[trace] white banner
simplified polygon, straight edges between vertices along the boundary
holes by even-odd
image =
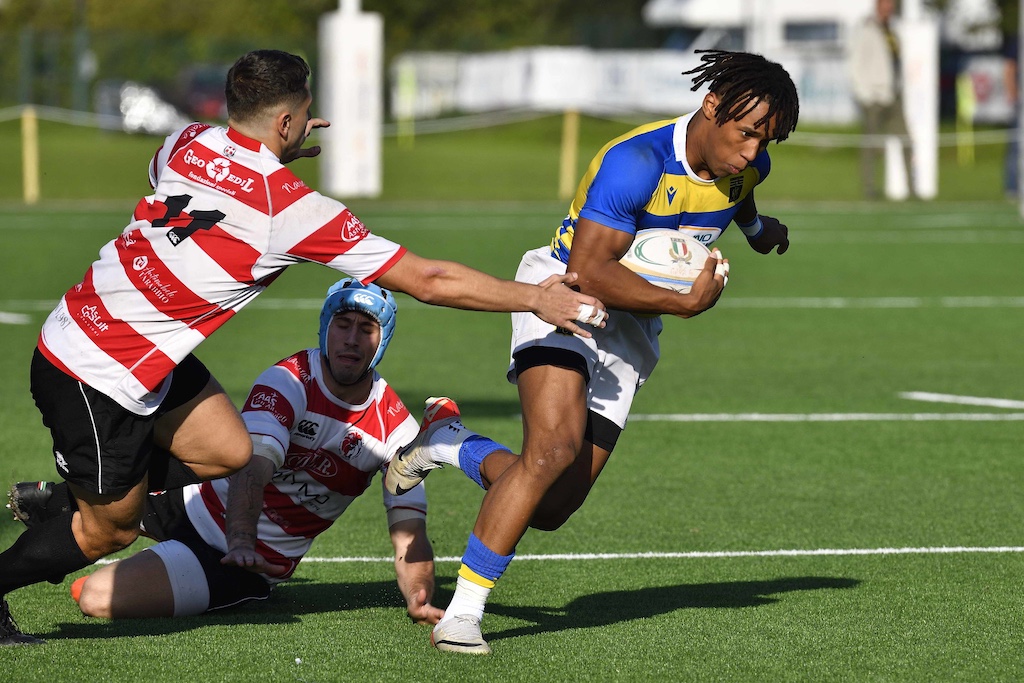
[[[691,91],[692,78],[681,74],[699,64],[697,55],[674,50],[595,50],[579,47],[538,47],[499,52],[465,54],[447,53],[409,53],[398,56],[392,65],[392,114],[396,117],[431,118],[458,111],[470,113],[503,109],[528,109],[542,111],[562,111],[569,108],[592,114],[627,112],[678,115],[698,108],[705,90]],[[800,93],[801,122],[847,124],[856,122],[856,110],[848,81],[845,57],[841,52],[810,55],[788,51],[771,56],[789,71]],[[411,77],[414,86],[399,88],[399,83],[408,83]]]

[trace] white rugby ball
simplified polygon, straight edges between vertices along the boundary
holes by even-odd
[[[630,247],[619,262],[627,268],[654,285],[684,294],[690,291],[695,280],[702,270],[711,251],[699,241],[677,230],[671,229],[647,229],[639,231]]]

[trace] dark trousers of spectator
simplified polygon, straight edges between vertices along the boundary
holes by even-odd
[[[900,142],[910,197],[915,196],[912,169],[912,150],[903,111],[902,99],[897,98],[892,104],[860,104],[864,138],[861,150],[861,179],[864,196],[869,199],[876,199],[880,197],[877,175],[878,166],[884,158],[885,138],[892,136],[897,137]]]

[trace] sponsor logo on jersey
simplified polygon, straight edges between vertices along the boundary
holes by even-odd
[[[230,173],[230,161],[224,158],[216,158],[207,163],[206,168],[207,175],[216,181],[219,182],[225,179]]]
[[[243,178],[231,172],[231,163],[228,159],[221,157],[207,160],[197,155],[190,146],[181,157],[181,162],[188,167],[193,167],[205,170],[206,178],[189,170],[186,172],[189,178],[205,185],[212,186],[230,195],[234,195],[238,189],[247,193],[253,192],[255,185],[255,177]]]
[[[302,189],[307,187],[303,181],[295,179],[291,182],[282,184],[281,189],[289,194],[296,192]]]
[[[63,454],[59,451],[55,450],[54,453],[55,458],[57,467],[62,471],[69,472],[69,467],[67,462]]]
[[[296,427],[296,433],[300,436],[311,439],[316,437],[316,430],[320,427],[317,422],[310,420],[300,420]]]
[[[349,461],[358,455],[362,448],[362,434],[356,431],[349,431],[343,439],[340,449],[342,457]]]
[[[107,331],[109,327],[102,319],[97,307],[90,305],[84,305],[80,310],[80,319],[96,334]]]
[[[169,285],[163,282],[160,275],[154,267],[147,267],[148,259],[144,256],[138,256],[133,261],[133,267],[138,273],[138,278],[145,287],[150,290],[157,299],[163,303],[169,303],[178,292]]]
[[[690,237],[700,242],[705,245],[710,245],[719,237],[722,231],[718,228],[699,228],[680,225],[679,229]]]
[[[322,478],[329,478],[335,476],[339,472],[335,457],[331,453],[319,450],[289,453],[286,457],[282,468],[294,471],[308,471]]]
[[[304,365],[300,361],[298,357],[290,357],[284,361],[284,365],[289,367],[293,373],[302,383],[307,384],[312,383],[312,376]]]
[[[729,202],[732,203],[739,200],[744,184],[744,180],[743,176],[735,176],[730,179],[729,186]]]
[[[289,420],[279,403],[285,406],[286,402],[282,396],[272,389],[265,388],[260,390],[254,390],[250,395],[247,407],[251,409],[260,410],[270,412],[281,423],[287,425]]]
[[[341,229],[341,237],[344,242],[355,242],[361,240],[369,234],[368,231],[358,218],[349,213]]]

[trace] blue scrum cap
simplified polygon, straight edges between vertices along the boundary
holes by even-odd
[[[353,278],[346,278],[329,287],[320,316],[319,340],[321,353],[327,358],[327,332],[334,315],[347,311],[355,311],[365,314],[378,322],[381,329],[379,345],[368,368],[373,369],[380,362],[393,335],[396,323],[397,305],[393,294],[373,283],[365,285]]]

